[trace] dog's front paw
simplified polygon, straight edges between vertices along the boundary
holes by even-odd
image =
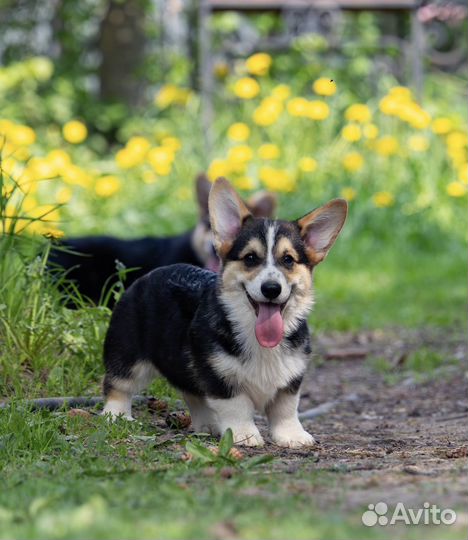
[[[302,448],[314,446],[316,442],[314,438],[300,426],[299,427],[278,429],[272,432],[272,439],[275,444],[282,447],[295,448]]]
[[[258,429],[240,428],[232,428],[233,434],[234,444],[239,445],[253,447],[262,446],[264,445],[264,441]]]

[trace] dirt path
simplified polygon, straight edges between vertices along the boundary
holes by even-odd
[[[339,473],[339,483],[334,489],[327,488],[321,503],[326,505],[333,499],[343,499],[343,488],[349,488],[345,503],[350,506],[365,505],[382,500],[393,505],[400,501],[406,504],[421,507],[426,500],[443,507],[466,507],[468,496],[467,456],[468,452],[468,372],[466,339],[457,336],[436,336],[432,334],[416,333],[404,335],[400,332],[394,334],[361,335],[344,334],[322,337],[318,343],[318,367],[310,370],[304,383],[300,409],[304,410],[332,400],[342,400],[327,413],[303,422],[321,444],[315,452],[316,460],[314,468]],[[419,377],[406,370],[405,363],[409,355],[422,348],[451,361]],[[291,472],[301,467],[304,452],[278,452],[272,445],[266,450],[281,456],[281,467]],[[397,364],[390,374],[377,371],[371,359],[381,354],[390,363]],[[367,355],[367,359],[357,358],[359,352]],[[330,356],[341,356],[341,359],[323,359]]]

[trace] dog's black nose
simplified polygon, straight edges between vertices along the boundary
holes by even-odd
[[[281,291],[281,285],[278,283],[274,281],[265,281],[261,286],[261,291],[264,296],[270,300],[272,300],[276,298],[280,295]]]

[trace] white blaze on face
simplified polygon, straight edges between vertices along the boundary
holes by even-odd
[[[283,273],[277,265],[274,255],[275,239],[277,228],[277,224],[267,221],[265,234],[266,240],[266,259],[262,269],[253,280],[246,283],[246,287],[247,291],[254,301],[261,303],[270,302],[270,300],[264,296],[261,290],[262,284],[268,281],[272,281],[278,283],[281,287],[281,292],[278,297],[272,301],[276,304],[284,304],[288,299],[291,292],[291,288],[286,279]]]

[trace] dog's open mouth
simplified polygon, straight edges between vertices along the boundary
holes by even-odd
[[[255,327],[255,332],[257,340],[262,347],[272,348],[278,345],[283,338],[284,332],[283,312],[287,302],[281,304],[277,304],[270,302],[256,302],[248,293],[244,286],[245,292],[250,303],[254,309],[257,317]]]

